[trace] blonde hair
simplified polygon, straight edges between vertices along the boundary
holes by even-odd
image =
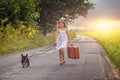
[[[67,28],[66,22],[61,20],[57,22],[57,25],[61,22],[63,23],[65,28]],[[60,26],[56,26],[58,27],[56,28],[60,28]]]

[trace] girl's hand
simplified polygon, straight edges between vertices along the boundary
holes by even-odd
[[[55,47],[57,44],[57,42],[55,42],[54,45]]]
[[[71,46],[73,44],[71,40],[70,41]]]
[[[54,46],[56,46],[56,43],[54,43]]]

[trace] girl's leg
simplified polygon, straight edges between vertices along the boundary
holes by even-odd
[[[64,49],[61,49],[62,57],[62,62],[64,63],[65,62],[64,59]]]
[[[62,52],[60,48],[59,53],[60,63],[62,63]]]

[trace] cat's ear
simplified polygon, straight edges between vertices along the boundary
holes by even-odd
[[[26,57],[28,57],[28,54],[26,54]]]
[[[21,54],[21,57],[23,57],[23,54]]]

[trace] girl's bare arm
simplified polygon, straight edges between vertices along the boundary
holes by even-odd
[[[71,40],[68,29],[67,27],[66,31],[68,39],[70,42],[71,44]]]

